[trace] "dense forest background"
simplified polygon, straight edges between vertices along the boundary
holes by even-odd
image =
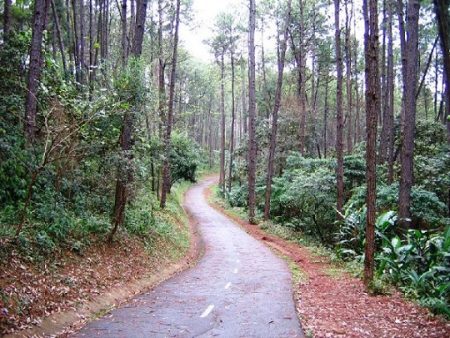
[[[218,16],[210,39],[205,42],[215,59],[210,64],[193,58],[180,40],[180,22],[187,26],[192,19],[192,2],[183,0],[19,0],[2,0],[3,18],[0,56],[0,252],[6,258],[12,247],[43,258],[59,250],[79,251],[99,241],[113,242],[122,236],[137,236],[149,241],[166,230],[154,212],[164,210],[173,185],[183,180],[195,181],[199,170],[219,168],[221,193],[231,206],[246,208],[251,222],[273,222],[333,249],[340,259],[365,263],[364,280],[372,290],[388,281],[435,311],[449,315],[450,231],[450,30],[449,1],[390,0],[344,1],[272,0],[243,2],[241,7]]]

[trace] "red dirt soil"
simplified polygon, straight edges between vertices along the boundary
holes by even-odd
[[[123,295],[114,293],[116,289],[125,289],[130,287],[133,292],[136,287],[150,288],[173,275],[196,264],[203,250],[203,245],[195,223],[190,219],[189,226],[191,235],[190,246],[184,257],[176,259],[169,258],[164,253],[169,250],[167,242],[156,240],[151,254],[144,246],[142,241],[122,235],[117,237],[113,244],[108,244],[103,241],[98,241],[87,249],[81,256],[70,251],[62,251],[46,262],[35,263],[26,259],[15,250],[10,251],[8,259],[0,263],[0,336],[10,333],[28,336],[46,318],[62,312],[77,311],[90,302],[97,302],[102,295],[112,291],[115,298],[114,307],[127,300]],[[83,316],[77,321],[69,324],[66,328],[67,333],[81,326],[89,319]],[[61,335],[57,332],[44,332],[45,336]],[[55,317],[55,323],[62,319]],[[177,226],[184,226],[180,222]]]
[[[5,298],[0,299],[0,308],[10,310],[4,310],[0,318],[0,331],[4,334],[27,328],[40,323],[41,319],[53,313],[75,308],[79,305],[115,286],[122,285],[158,268],[156,261],[150,260],[141,243],[130,239],[123,238],[111,246],[100,242],[95,244],[81,256],[69,251],[62,251],[50,260],[37,264],[25,259],[14,250],[10,253],[8,261],[1,263],[2,275],[0,279],[0,289]]]
[[[374,296],[367,293],[361,280],[343,273],[336,277],[332,277],[325,271],[334,267],[325,258],[314,256],[308,249],[267,233],[261,229],[228,212],[221,206],[215,203],[210,203],[213,207],[231,218],[245,229],[252,236],[264,242],[272,248],[296,262],[299,267],[307,276],[306,281],[295,286],[297,309],[306,336],[312,333],[314,337],[450,337],[450,323],[444,319],[433,315],[426,309],[404,299],[399,292],[395,292],[390,295],[380,295]],[[208,190],[205,194],[210,195],[212,190]]]

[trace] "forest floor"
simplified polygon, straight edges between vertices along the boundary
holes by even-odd
[[[149,289],[177,273],[195,264],[202,251],[199,235],[178,204],[177,211],[166,213],[174,225],[174,230],[185,234],[187,243],[182,247],[168,238],[156,237],[150,247],[139,238],[122,233],[118,233],[114,242],[110,245],[100,238],[94,240],[88,248],[80,254],[69,250],[59,250],[50,256],[35,258],[25,255],[11,244],[0,242],[4,254],[0,263],[0,336],[8,334],[12,336],[53,336],[68,333],[82,326],[87,322],[104,314],[137,294]],[[11,245],[10,249],[5,245]]]
[[[300,279],[295,282],[294,289],[296,301],[296,307],[306,336],[321,337],[450,337],[450,322],[438,316],[434,316],[426,309],[411,301],[407,300],[397,291],[393,290],[383,295],[372,295],[366,292],[365,288],[360,278],[353,277],[349,272],[333,262],[325,255],[319,254],[308,248],[274,234],[279,231],[269,227],[264,230],[257,225],[253,225],[244,220],[242,213],[228,206],[226,202],[216,197],[211,188],[206,191],[208,200],[213,207],[230,217],[248,233],[263,242],[294,263],[294,273],[300,274]]]

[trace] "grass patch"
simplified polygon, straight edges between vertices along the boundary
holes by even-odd
[[[329,268],[324,269],[324,273],[328,276],[332,278],[338,279],[342,277],[343,277],[345,271],[342,269],[334,266]]]
[[[308,275],[300,268],[298,264],[288,257],[286,256],[283,257],[287,262],[292,275],[292,281],[294,285],[303,284],[304,284],[308,282]]]

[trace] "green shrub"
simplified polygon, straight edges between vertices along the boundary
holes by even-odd
[[[248,201],[247,202],[248,190],[248,186],[247,184],[244,184],[240,185],[233,185],[230,192],[227,191],[227,198],[230,205],[230,206],[235,207],[247,207]]]
[[[320,167],[311,172],[298,169],[292,172],[287,172],[282,176],[274,179],[273,190],[271,205],[272,214],[278,221],[292,223],[296,229],[319,237],[322,241],[327,242],[330,240],[329,235],[331,234],[335,218],[335,177],[332,171],[327,168]]]
[[[432,233],[428,231],[413,230],[409,230],[404,240],[397,236],[390,238],[382,236],[381,252],[376,257],[377,263],[377,273],[383,276],[399,287],[409,296],[413,298],[418,299],[421,303],[430,307],[436,312],[450,316],[449,300],[450,298],[450,282],[448,278],[450,274],[450,226],[444,232]]]
[[[413,224],[418,228],[435,228],[444,226],[449,223],[449,219],[445,217],[446,213],[446,205],[441,201],[435,193],[426,190],[415,185],[412,190],[411,199],[411,209]],[[398,184],[394,184],[389,186],[381,185],[377,185],[377,208],[378,212],[383,212],[391,210],[397,211],[398,205]],[[351,197],[348,201],[345,208],[353,210],[360,210],[365,206],[366,190],[366,186],[364,185],[354,189]]]

